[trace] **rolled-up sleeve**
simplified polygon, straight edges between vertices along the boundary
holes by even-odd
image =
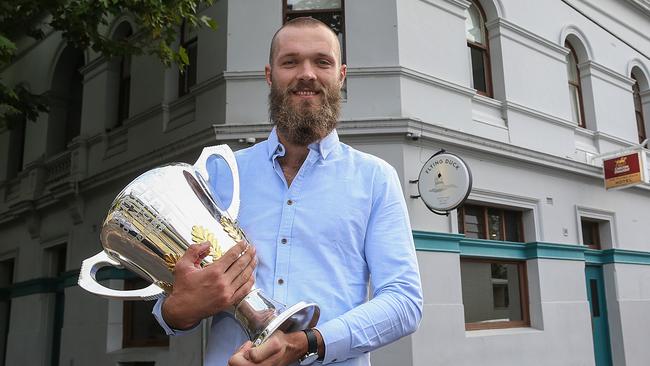
[[[335,362],[359,356],[392,342],[415,331],[421,321],[423,300],[415,249],[408,214],[398,175],[394,169],[386,164],[378,171],[373,180],[373,200],[364,243],[364,251],[371,278],[372,299],[340,316],[332,319],[317,327],[323,338],[326,352],[323,364]]]

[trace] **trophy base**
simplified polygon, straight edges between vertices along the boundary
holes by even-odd
[[[314,327],[319,319],[320,314],[320,310],[317,304],[301,301],[288,308],[282,304],[274,300],[266,297],[259,289],[255,289],[244,298],[236,307],[234,313],[236,318],[241,324],[248,335],[254,346],[258,346],[268,339],[277,329],[287,333]]]

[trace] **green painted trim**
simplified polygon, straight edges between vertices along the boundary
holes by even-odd
[[[12,298],[31,295],[33,294],[48,293],[56,292],[58,282],[57,278],[38,278],[17,283],[13,284],[10,288],[10,297]]]
[[[62,273],[59,277],[53,278],[39,278],[16,283],[11,286],[0,289],[0,301],[8,299],[36,294],[53,293],[62,291],[66,288],[77,286],[79,273],[79,270],[73,270]],[[98,281],[117,279],[121,280],[126,279],[136,278],[137,276],[128,270],[110,267],[99,270],[96,276]]]
[[[608,249],[603,251],[604,255],[607,259],[606,263],[638,264],[639,265],[650,265],[650,253],[648,252],[637,251],[622,249]]]
[[[459,241],[465,237],[461,234],[435,233],[431,233],[419,231],[413,231],[413,234],[416,250],[425,251],[460,253]]]
[[[96,277],[97,281],[110,280],[121,280],[137,278],[138,276],[128,270],[114,267],[104,267],[97,272]]]
[[[461,234],[437,233],[433,232],[413,231],[415,246],[417,251],[458,253],[462,257],[475,257],[522,260],[537,259],[544,259],[582,261],[590,265],[599,265],[615,263],[624,264],[650,265],[650,252],[619,249],[594,250],[581,245],[534,242],[524,243],[467,238]]]
[[[585,261],[585,247],[576,245],[539,242],[526,243],[528,259],[547,259],[564,260]]]
[[[524,243],[503,242],[499,241],[474,239],[464,239],[460,241],[460,255],[466,257],[500,258],[507,259],[523,260],[528,259],[526,256],[526,244]]]
[[[584,252],[585,260],[586,264],[591,265],[601,265],[613,262],[613,257],[604,255],[604,251],[597,250],[586,248]]]

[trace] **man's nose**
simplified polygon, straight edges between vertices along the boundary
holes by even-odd
[[[316,76],[314,66],[311,62],[307,61],[306,61],[301,64],[300,73],[299,71],[298,78],[301,80],[315,80]]]

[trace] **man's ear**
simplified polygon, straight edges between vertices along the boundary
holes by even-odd
[[[344,81],[346,77],[347,69],[347,68],[346,64],[342,64],[340,68],[339,81],[341,86],[343,86]]]
[[[271,71],[271,67],[268,63],[265,67],[265,78],[268,85],[271,86],[272,82]]]

